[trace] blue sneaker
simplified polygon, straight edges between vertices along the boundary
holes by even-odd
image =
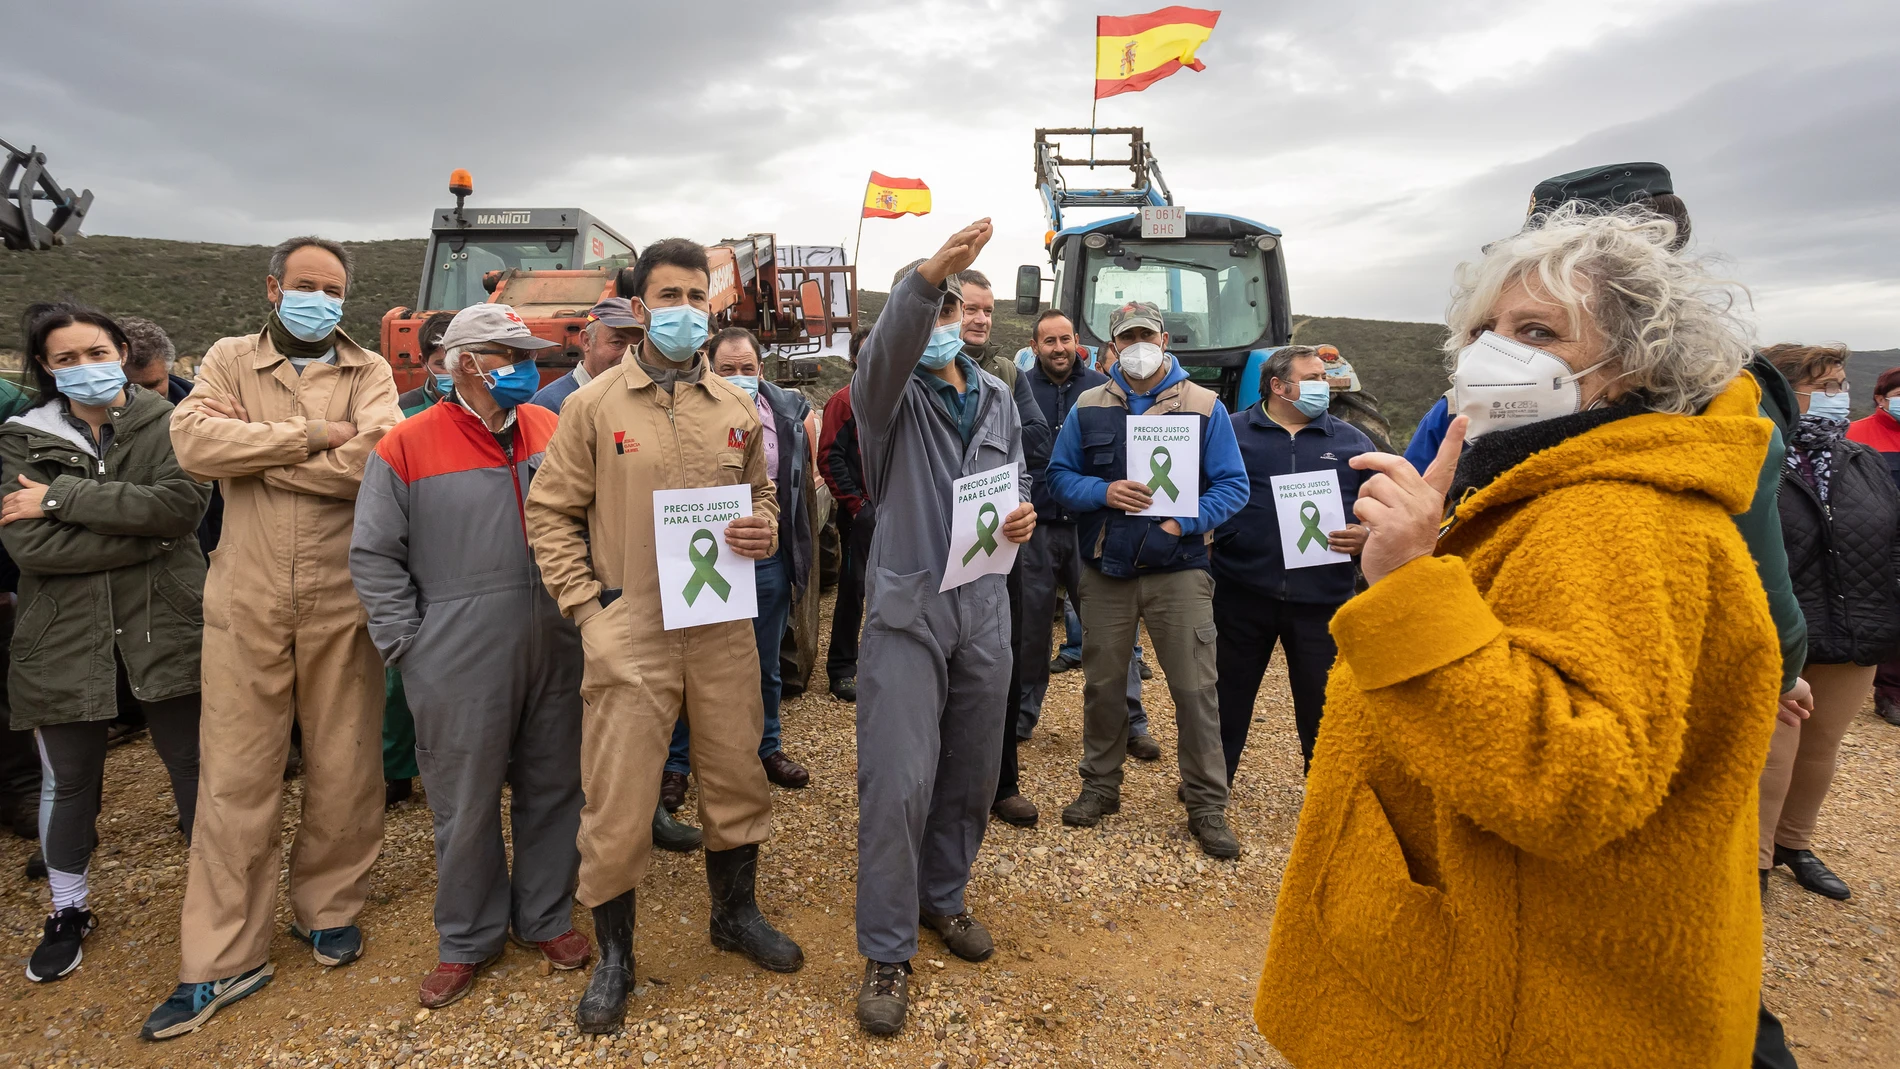
[[[361,957],[364,941],[360,928],[354,925],[324,929],[307,930],[293,923],[292,934],[312,947],[312,956],[317,963],[326,967],[335,967],[348,964]]]
[[[146,1020],[140,1031],[145,1040],[164,1040],[195,1032],[207,1022],[218,1010],[259,990],[270,982],[274,973],[273,966],[268,962],[252,970],[218,981],[180,984],[168,999],[157,1007]]]

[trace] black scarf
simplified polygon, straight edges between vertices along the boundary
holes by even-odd
[[[321,359],[334,348],[337,331],[333,329],[330,335],[322,340],[314,342],[306,341],[293,334],[282,323],[274,309],[267,320],[266,329],[274,349],[288,358],[302,360]]]
[[[1849,422],[1804,413],[1787,438],[1786,465],[1813,488],[1824,505],[1829,503],[1833,456],[1845,436]]]
[[[1537,453],[1561,444],[1569,439],[1621,419],[1649,411],[1640,401],[1633,398],[1573,414],[1489,433],[1467,446],[1461,456],[1447,503],[1456,504],[1472,491],[1481,490],[1502,475]]]

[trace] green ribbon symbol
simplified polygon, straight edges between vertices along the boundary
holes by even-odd
[[[980,549],[986,556],[994,553],[998,547],[994,535],[1000,525],[1000,518],[998,510],[994,503],[986,502],[981,505],[976,519],[977,537],[976,541],[961,560],[963,564],[968,565]]]
[[[689,607],[695,603],[697,597],[703,588],[710,586],[722,601],[729,600],[731,589],[729,582],[713,567],[718,557],[718,542],[710,530],[702,528],[695,531],[690,539],[688,555],[693,567],[693,573],[683,592],[684,599]],[[702,538],[707,548],[702,551],[700,547]]]
[[[1319,527],[1320,512],[1316,503],[1310,499],[1302,501],[1299,511],[1303,531],[1296,545],[1296,550],[1305,551],[1310,541],[1319,544],[1322,549],[1330,546],[1329,538]]]
[[[1151,454],[1151,477],[1149,483],[1151,496],[1165,491],[1170,500],[1178,501],[1178,489],[1169,477],[1172,465],[1170,450],[1165,446],[1157,446]]]

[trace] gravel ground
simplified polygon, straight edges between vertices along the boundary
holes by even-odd
[[[805,946],[809,965],[793,977],[767,974],[709,946],[701,858],[660,854],[639,897],[636,986],[625,1034],[603,1040],[576,1036],[571,1017],[586,974],[545,972],[538,955],[512,947],[463,1002],[434,1013],[417,1009],[414,986],[433,965],[431,821],[420,798],[393,810],[366,913],[367,956],[344,970],[322,970],[287,933],[273,941],[276,981],[190,1037],[155,1046],[135,1038],[144,1016],[174,985],[185,854],[159,762],[143,740],[111,753],[92,903],[101,920],[79,972],[55,985],[30,984],[22,972],[43,920],[47,889],[20,876],[32,845],[9,836],[0,845],[0,1069],[62,1065],[386,1067],[648,1065],[682,1066],[1285,1065],[1254,1033],[1248,1008],[1302,795],[1286,679],[1277,662],[1263,690],[1231,814],[1244,853],[1229,863],[1204,858],[1189,838],[1173,790],[1171,706],[1160,674],[1144,688],[1165,759],[1131,766],[1121,814],[1088,831],[1061,828],[1058,809],[1074,796],[1080,741],[1080,672],[1054,676],[1043,726],[1022,749],[1025,788],[1045,817],[1032,831],[993,823],[969,893],[970,907],[997,935],[998,954],[979,966],[959,961],[928,934],[916,963],[910,1023],[897,1038],[865,1039],[851,1016],[861,968],[851,927],[855,823],[853,709],[819,691],[786,703],[787,749],[814,772],[805,792],[775,791],[774,836],[762,861],[761,898],[767,913]],[[1816,848],[1855,888],[1854,900],[1837,904],[1803,892],[1780,870],[1770,884],[1766,999],[1785,1018],[1802,1064],[1899,1065],[1900,795],[1900,731],[1863,712],[1850,731]],[[294,826],[299,786],[291,784],[285,827]]]

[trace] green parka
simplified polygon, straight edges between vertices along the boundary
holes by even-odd
[[[85,432],[68,424],[63,401],[46,402],[0,425],[0,494],[19,488],[18,476],[49,485],[42,506],[46,518],[17,521],[0,528],[0,542],[21,570],[9,679],[11,727],[20,730],[53,724],[112,719],[117,713],[115,646],[137,699],[155,701],[199,691],[202,597],[207,565],[193,534],[209,502],[212,487],[185,475],[174,457],[168,429],[173,406],[161,395],[128,384],[126,406],[110,411],[112,435],[102,458]]]

